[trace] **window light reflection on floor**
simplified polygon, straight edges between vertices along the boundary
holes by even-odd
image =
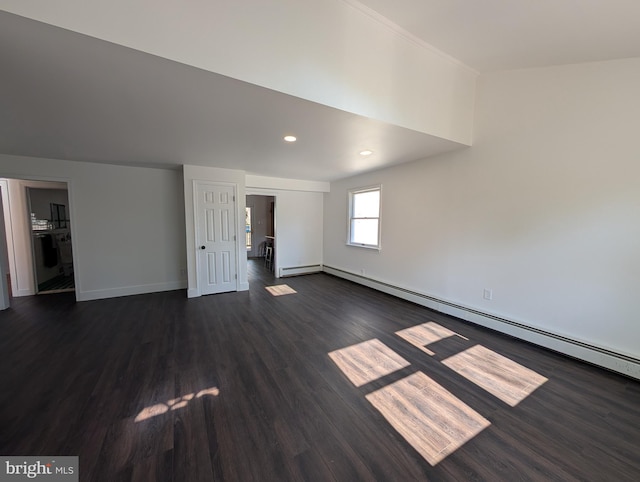
[[[395,334],[424,352],[431,356],[435,355],[434,351],[429,350],[426,346],[449,337],[457,336],[466,340],[468,339],[434,322],[429,322],[395,332]]]
[[[219,389],[216,387],[211,387],[206,389],[201,390],[197,393],[190,393],[174,399],[169,400],[163,403],[159,403],[145,408],[135,417],[134,422],[140,422],[167,412],[183,408],[189,404],[192,400],[200,398],[204,396],[215,396],[219,395]]]
[[[468,349],[443,360],[442,363],[457,373],[498,398],[509,405],[514,407],[548,380],[545,377],[481,345],[476,345]]]
[[[353,384],[358,387],[410,365],[410,363],[401,357],[392,350],[377,339],[373,339],[335,351],[328,354],[331,359],[342,371]]]
[[[364,397],[378,410],[393,427],[419,454],[433,466],[458,449],[490,425],[489,421],[422,372],[417,372],[411,375],[371,393]]]
[[[428,376],[421,370],[363,396],[381,413],[392,427],[427,461],[434,466],[468,442],[492,424],[487,419]],[[475,345],[439,362],[450,369],[506,403],[514,407],[547,381],[545,377],[481,345]],[[356,387],[361,387],[372,381],[411,365],[409,362],[376,338],[328,353],[329,357]],[[432,321],[395,332],[398,336],[433,357],[434,352],[425,347],[444,339],[455,336],[470,340]]]
[[[264,288],[272,295],[275,296],[279,296],[298,293],[296,291],[287,285],[285,283],[281,285],[268,286]]]

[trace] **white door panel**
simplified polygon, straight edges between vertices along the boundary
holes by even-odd
[[[237,290],[236,256],[237,251],[236,240],[236,211],[235,190],[234,186],[203,183],[196,183],[197,243],[197,250],[200,294],[209,294]]]

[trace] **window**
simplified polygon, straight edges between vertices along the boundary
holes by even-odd
[[[368,188],[349,191],[349,232],[348,245],[380,249],[380,208],[381,186]]]

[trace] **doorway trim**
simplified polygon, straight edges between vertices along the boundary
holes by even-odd
[[[64,177],[34,176],[7,173],[0,171],[0,178],[10,179],[11,180],[36,183],[41,182],[50,182],[65,183],[67,191],[69,206],[69,211],[68,215],[71,224],[70,229],[73,245],[72,255],[74,270],[75,298],[78,302],[81,283],[81,266],[79,262],[78,255],[79,246],[77,234],[76,217],[75,213],[74,188],[72,179]],[[9,222],[11,233],[11,241],[7,243],[9,259],[10,271],[12,275],[12,288],[16,286],[15,274],[17,270],[13,231],[13,224],[10,217]],[[19,293],[18,296],[29,296],[37,294],[37,287],[33,286],[32,293]],[[24,217],[29,221],[29,214],[25,208]],[[24,195],[27,196],[26,191],[27,186],[22,186],[24,189]],[[5,212],[3,217],[10,216],[10,213]],[[33,267],[33,258],[30,265]],[[7,202],[8,200],[8,189],[7,191]],[[3,184],[8,187],[8,183]]]

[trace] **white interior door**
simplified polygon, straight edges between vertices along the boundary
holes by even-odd
[[[197,256],[199,279],[199,289],[201,295],[233,291],[237,290],[237,272],[236,211],[235,186],[197,182],[196,187]]]

